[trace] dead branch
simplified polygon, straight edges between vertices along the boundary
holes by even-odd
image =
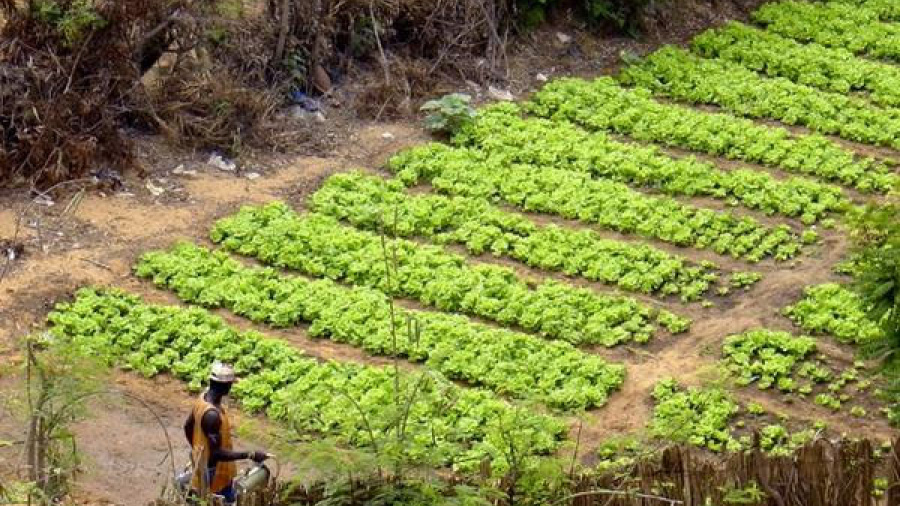
[[[676,505],[685,504],[683,501],[671,499],[660,496],[620,490],[600,489],[575,493],[556,501],[551,504],[560,504],[581,497],[585,497],[602,495],[631,497],[655,501],[664,502],[670,505]]]
[[[285,46],[290,28],[291,20],[290,0],[281,0],[279,9],[280,25],[276,47],[274,61],[276,64],[280,64],[284,59]]]

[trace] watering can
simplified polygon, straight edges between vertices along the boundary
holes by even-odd
[[[246,469],[231,482],[238,498],[247,496],[255,492],[264,490],[269,484],[272,477],[272,471],[263,463],[255,463]],[[190,494],[192,473],[190,463],[182,472],[177,474],[175,478],[175,484],[178,490],[185,496]],[[275,456],[270,454],[269,459]]]

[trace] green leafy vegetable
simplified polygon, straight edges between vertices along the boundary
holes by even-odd
[[[395,372],[391,369],[334,362],[319,362],[280,340],[267,338],[257,332],[239,332],[204,310],[144,304],[138,297],[116,290],[81,289],[72,303],[58,305],[48,318],[54,334],[113,364],[136,370],[147,377],[168,372],[198,388],[206,381],[209,364],[216,359],[233,363],[241,379],[233,391],[246,410],[260,411],[302,433],[332,435],[353,446],[366,447],[394,436],[396,410]],[[419,389],[409,407],[409,433],[430,435],[407,441],[412,455],[418,455],[423,462],[437,462],[460,469],[475,469],[484,458],[491,458],[504,467],[506,440],[501,427],[513,422],[530,436],[526,451],[535,456],[556,451],[565,432],[565,425],[552,417],[520,411],[482,390],[460,388],[433,373],[424,382],[413,376],[401,376],[399,383],[403,393]]]
[[[286,327],[308,322],[310,334],[359,347],[373,355],[399,355],[424,364],[450,378],[484,386],[503,394],[540,401],[558,409],[578,409],[604,405],[609,393],[623,384],[625,372],[623,365],[608,363],[598,356],[586,354],[563,342],[549,342],[534,336],[474,323],[461,316],[396,308],[392,312],[385,294],[368,288],[346,288],[328,280],[309,281],[303,278],[282,276],[272,269],[248,268],[221,252],[214,252],[189,244],[181,244],[170,253],[157,252],[145,254],[137,266],[137,274],[173,291],[183,300],[213,308],[224,307],[253,321]],[[413,332],[402,332],[395,342],[391,330],[391,314],[398,328],[405,329],[409,317],[422,329],[417,339]]]
[[[437,143],[407,150],[391,159],[389,166],[405,184],[412,185],[424,180],[428,181],[441,193],[502,201],[529,211],[544,212],[599,225],[612,230],[654,238],[680,245],[711,249],[716,252],[755,261],[770,255],[783,260],[794,256],[801,250],[797,238],[787,226],[767,227],[752,218],[685,205],[670,198],[652,197],[635,191],[620,183],[593,179],[589,176],[570,171],[528,166],[510,168],[501,160],[480,158],[469,148],[451,148]]]
[[[705,447],[715,452],[739,450],[741,444],[731,436],[729,429],[730,421],[739,410],[738,406],[727,393],[719,389],[683,388],[672,378],[658,382],[653,391],[653,398],[656,403],[650,425],[650,432],[655,437],[675,441],[686,442],[696,446]]]
[[[783,313],[794,321],[803,331],[819,334],[829,334],[843,342],[853,344],[867,343],[878,339],[882,332],[879,326],[868,317],[859,296],[851,290],[835,283],[828,283],[809,287],[804,292],[803,298],[794,304],[785,308]]]
[[[570,121],[593,130],[608,130],[638,139],[748,162],[758,163],[790,172],[812,175],[830,181],[842,183],[866,192],[887,192],[895,186],[900,178],[884,165],[870,158],[861,158],[851,151],[820,135],[791,135],[786,129],[761,125],[729,114],[714,114],[679,105],[665,104],[652,100],[650,91],[642,88],[626,89],[608,76],[591,81],[576,79],[561,79],[553,81],[536,93],[527,107],[528,111],[541,117]]]

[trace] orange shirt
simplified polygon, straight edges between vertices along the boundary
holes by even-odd
[[[229,486],[236,475],[236,462],[217,462],[211,483],[205,483],[205,471],[209,466],[211,448],[208,439],[202,428],[202,418],[210,410],[215,410],[219,412],[221,422],[220,433],[220,448],[224,450],[232,450],[232,441],[229,418],[224,407],[219,408],[205,400],[203,393],[195,402],[193,410],[194,425],[192,443],[192,460],[194,473],[192,479],[192,488],[202,494],[206,492],[217,493]]]

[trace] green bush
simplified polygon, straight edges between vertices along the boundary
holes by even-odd
[[[35,17],[45,23],[54,27],[59,34],[65,41],[66,45],[70,47],[77,43],[90,32],[103,28],[106,22],[95,9],[90,0],[76,0],[69,2],[58,2],[51,0],[40,0],[33,3],[32,7]]]
[[[420,110],[428,113],[425,119],[425,128],[431,132],[438,133],[454,134],[475,117],[475,110],[470,106],[471,98],[468,94],[454,93],[443,96],[439,99],[426,102]]]
[[[649,2],[648,0],[579,0],[577,4],[580,10],[580,14],[584,16],[589,23],[599,23],[612,24],[618,28],[634,35],[639,31],[639,22],[638,17],[642,10]],[[520,23],[526,27],[533,27],[544,21],[548,11],[561,4],[564,0],[516,0],[516,4],[519,14]]]

